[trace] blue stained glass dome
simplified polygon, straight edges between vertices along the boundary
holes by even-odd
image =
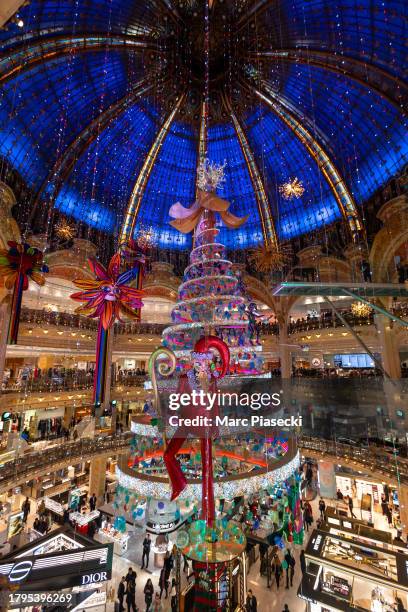
[[[0,34],[3,50],[0,59],[0,156],[19,174],[33,194],[33,211],[54,207],[67,217],[118,237],[131,203],[134,207],[134,229],[150,226],[162,248],[185,249],[191,247],[191,236],[181,234],[169,225],[169,207],[178,200],[186,207],[195,200],[197,167],[199,160],[204,69],[203,40],[203,1],[140,0],[33,0],[18,11],[24,27],[12,22]],[[230,202],[230,211],[237,216],[249,215],[247,223],[236,231],[221,228],[221,240],[231,248],[250,248],[265,239],[262,215],[269,217],[281,242],[343,218],[337,188],[339,184],[358,214],[367,199],[408,162],[406,107],[408,89],[404,69],[407,34],[406,3],[402,0],[362,0],[358,5],[350,0],[261,0],[256,5],[250,0],[238,2],[214,2],[210,14],[210,100],[205,141],[207,158],[225,166],[225,182],[219,194]],[[281,186],[296,177],[303,183],[304,193],[298,198],[284,199]],[[265,193],[263,213],[259,184]]]

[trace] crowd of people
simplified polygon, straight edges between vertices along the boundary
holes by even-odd
[[[164,559],[163,567],[160,573],[158,584],[156,592],[151,578],[147,578],[143,591],[146,612],[163,612],[164,608],[162,602],[163,593],[165,593],[165,599],[170,598],[170,603],[172,612],[176,612],[178,608],[178,600],[176,579],[173,577],[170,584],[171,575],[174,565],[174,560],[172,552],[167,552]],[[117,590],[118,612],[130,611],[137,612],[136,599],[136,587],[137,572],[130,566],[126,575],[121,577]],[[141,569],[147,569],[149,561],[150,547],[151,543],[150,534],[146,534],[143,544],[142,564]]]

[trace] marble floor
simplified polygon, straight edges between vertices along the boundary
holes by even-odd
[[[293,586],[288,589],[285,588],[285,579],[281,580],[281,587],[277,590],[275,581],[268,590],[266,577],[260,575],[260,565],[259,558],[252,566],[247,578],[247,588],[252,590],[258,600],[258,612],[282,612],[286,603],[290,612],[305,612],[307,603],[297,598],[297,590],[301,580],[301,572],[299,560],[299,555],[301,548],[306,546],[309,535],[313,529],[313,525],[309,532],[305,534],[304,546],[290,545],[296,560],[295,573]],[[157,590],[160,572],[160,568],[153,568],[153,554],[150,555],[150,568],[141,570],[142,543],[145,532],[141,529],[137,529],[130,536],[128,552],[122,557],[115,555],[113,565],[113,573],[111,581],[106,584],[106,590],[116,596],[117,588],[122,576],[127,574],[129,566],[137,571],[136,590],[136,603],[140,612],[144,612],[146,608],[144,600],[143,590],[148,578],[152,580],[155,590]],[[373,519],[376,529],[388,530],[389,528],[386,518],[377,512],[373,512]],[[107,602],[106,606],[89,608],[93,612],[114,612],[114,599]],[[170,599],[165,599],[165,593],[163,593],[163,612],[170,612]],[[4,541],[5,533],[6,517],[4,517],[0,529],[0,542]],[[26,528],[31,527],[35,514],[35,504],[32,504],[32,511],[28,519]],[[318,518],[318,498],[311,502],[313,509],[314,519]],[[353,506],[357,517],[360,518],[360,510],[356,499]],[[325,500],[327,505],[334,505],[334,500]],[[181,580],[186,581],[184,573]],[[284,557],[281,552],[280,557]]]

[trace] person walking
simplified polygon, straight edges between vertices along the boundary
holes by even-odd
[[[306,571],[306,566],[305,551],[302,549],[300,553],[300,563],[302,574],[303,575],[305,575]]]
[[[164,589],[166,593],[166,600],[168,596],[168,592],[169,582],[167,574],[166,569],[167,568],[163,567],[160,573],[159,581],[160,593],[160,600]]]
[[[129,567],[128,572],[125,579],[126,581],[127,586],[127,590],[128,590],[130,585],[136,586],[136,582],[137,574],[133,569],[132,567]]]
[[[306,527],[306,531],[308,532],[311,525],[312,525],[313,521],[313,517],[310,505],[306,504],[304,507],[303,514],[303,521]]]
[[[286,567],[286,587],[284,588],[288,589],[289,587],[289,583],[290,581],[290,586],[293,586],[294,567],[296,562],[290,550],[287,550],[287,551],[284,558],[286,562],[287,566]]]
[[[178,605],[177,600],[177,586],[176,581],[173,577],[170,594],[171,610],[173,612],[177,612]]]
[[[284,608],[282,612],[290,612],[288,605],[289,604],[284,604]]]
[[[145,602],[146,606],[146,611],[148,611],[150,606],[151,606],[153,600],[154,588],[151,579],[149,578],[146,583],[144,589]]]
[[[147,532],[146,536],[143,541],[143,545],[142,562],[141,569],[148,568],[151,543],[150,534],[148,533]]]
[[[26,497],[25,501],[24,501],[22,506],[23,516],[23,522],[25,523],[27,522],[27,518],[30,512],[31,506],[30,502],[28,497]]]
[[[357,518],[354,513],[353,510],[353,501],[351,496],[349,494],[348,501],[348,505],[351,517],[353,518]]]
[[[93,493],[89,500],[90,510],[92,513],[96,508],[96,504],[97,500],[96,495],[97,494]]]
[[[319,503],[320,518],[323,520],[325,520],[325,515],[326,505],[323,499],[321,497]]]
[[[154,600],[151,605],[148,611],[149,612],[163,612],[163,607],[161,601],[160,596],[158,592],[156,592]]]
[[[249,589],[247,593],[246,604],[246,612],[257,612],[257,600],[251,589]]]
[[[133,612],[137,612],[137,609],[135,599],[136,591],[134,582],[130,581],[127,586],[126,596],[127,610],[129,612],[132,608]]]
[[[126,590],[126,580],[124,576],[122,576],[122,578],[119,584],[117,593],[117,597],[119,601],[119,612],[124,612],[125,609],[123,605],[124,598]]]
[[[282,568],[281,563],[279,558],[276,554],[273,559],[272,566],[272,573],[274,574],[277,587],[277,590],[279,590],[281,574],[282,574]]]

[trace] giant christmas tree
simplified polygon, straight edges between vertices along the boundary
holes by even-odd
[[[246,217],[241,219],[228,212],[229,203],[218,196],[215,191],[223,186],[223,167],[205,161],[199,168],[198,193],[196,202],[188,209],[177,203],[171,207],[170,214],[174,220],[170,223],[178,230],[185,233],[194,231],[194,241],[189,264],[185,271],[183,281],[179,288],[177,304],[172,313],[172,325],[163,332],[163,345],[175,352],[180,368],[191,368],[191,353],[197,340],[203,336],[216,335],[228,345],[231,355],[230,374],[256,374],[262,370],[261,347],[255,325],[257,313],[255,304],[247,300],[240,274],[235,272],[232,263],[227,259],[225,246],[216,240],[219,233],[217,215],[228,228],[237,228],[246,221]]]

